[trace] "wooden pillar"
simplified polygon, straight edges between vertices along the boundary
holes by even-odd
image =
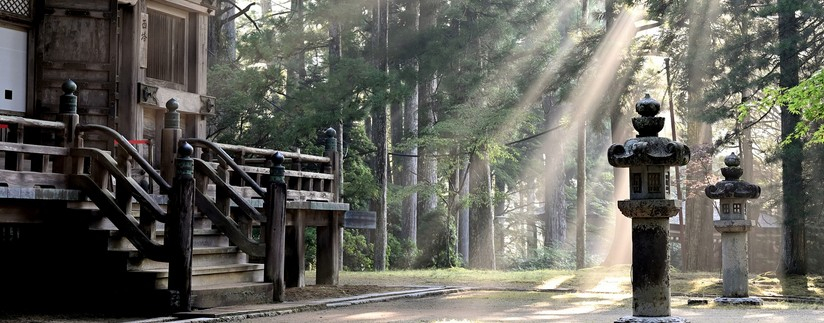
[[[266,244],[266,256],[264,272],[264,278],[266,282],[272,282],[274,287],[273,298],[273,302],[283,302],[285,299],[284,264],[285,258],[284,254],[285,250],[285,233],[286,187],[284,179],[285,170],[282,164],[285,158],[280,152],[276,152],[272,157],[272,166],[270,169],[270,179],[265,202],[266,221],[266,233],[264,236]]]
[[[176,99],[171,98],[166,103],[167,112],[164,117],[164,128],[162,132],[161,145],[161,175],[167,182],[171,182],[175,174],[174,155],[175,157],[178,142],[182,135],[182,131],[180,127],[180,113],[176,110],[180,107]]]
[[[118,181],[115,187],[115,194],[118,207],[127,215],[131,215],[132,193],[127,183],[121,183]],[[131,158],[123,147],[124,143],[117,143],[121,148],[117,153],[117,167],[127,178],[131,178]]]
[[[317,271],[316,284],[321,285],[338,285],[338,276],[340,263],[339,259],[341,246],[340,239],[340,234],[341,230],[334,211],[324,211],[328,213],[328,226],[317,227]]]
[[[304,210],[297,210],[292,222],[292,226],[286,228],[285,266],[285,282],[287,287],[305,287],[305,275],[304,271],[305,257],[305,253],[304,234],[305,230],[304,219]]]
[[[178,148],[179,156],[175,161],[176,171],[169,197],[169,210],[164,244],[167,246],[170,257],[168,287],[170,294],[172,311],[191,311],[191,283],[192,267],[193,233],[194,192],[195,186],[193,175],[193,160],[191,156],[194,150],[192,146],[185,142]]]

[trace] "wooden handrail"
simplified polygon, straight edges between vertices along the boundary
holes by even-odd
[[[116,167],[116,163],[110,155],[96,148],[76,148],[72,150],[72,157],[87,157],[96,161],[108,171],[110,175],[115,177],[119,187],[116,189],[126,189],[130,191],[131,195],[140,203],[141,207],[146,208],[150,213],[153,218],[160,222],[166,222],[166,214],[152,197],[139,186],[131,177],[124,174]]]
[[[117,205],[112,196],[99,187],[91,178],[85,175],[72,175],[69,180],[76,186],[82,189],[85,194],[100,208],[106,216],[124,235],[136,248],[148,258],[156,261],[169,262],[169,255],[165,248],[161,245],[156,243],[151,239],[139,228],[137,220],[130,215],[124,213]]]
[[[246,153],[268,157],[271,157],[276,152],[281,152],[286,159],[298,159],[302,162],[331,163],[331,159],[327,157],[303,154],[285,151],[279,151],[270,149],[258,148],[234,145],[219,143],[215,143],[215,145],[226,151]]]
[[[238,224],[230,218],[225,216],[204,193],[197,189],[195,191],[195,204],[200,211],[210,219],[215,226],[228,237],[231,243],[237,246],[244,252],[254,257],[263,257],[265,254],[265,245],[261,243],[252,240],[238,228]]]
[[[100,132],[114,139],[118,142],[119,146],[123,148],[141,167],[163,190],[167,190],[171,188],[171,185],[163,179],[157,171],[145,160],[128,140],[115,130],[101,125],[89,124],[81,124],[76,127],[78,132],[84,132],[95,131]]]
[[[186,139],[181,139],[181,141],[185,141],[195,146],[203,148],[207,148],[217,153],[217,156],[222,159],[225,164],[227,165],[247,182],[252,189],[261,197],[265,197],[265,192],[256,181],[255,181],[244,171],[234,161],[218,144],[203,139],[193,138]]]
[[[0,124],[14,124],[21,125],[27,127],[34,127],[46,129],[59,130],[64,130],[66,126],[63,122],[48,121],[44,120],[24,118],[25,117],[7,116],[0,116]]]
[[[204,174],[214,183],[218,189],[223,189],[227,191],[231,200],[253,220],[263,223],[267,220],[236,191],[234,190],[232,186],[224,182],[205,161],[198,159],[194,159],[195,172],[199,174]]]

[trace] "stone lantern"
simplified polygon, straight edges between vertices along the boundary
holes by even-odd
[[[637,132],[637,136],[626,141],[623,145],[613,144],[608,151],[608,160],[611,166],[629,168],[630,190],[630,199],[618,201],[618,207],[623,214],[632,219],[632,269],[633,315],[620,318],[617,322],[687,322],[682,317],[671,317],[669,275],[669,218],[677,214],[680,209],[680,201],[667,198],[669,191],[669,170],[671,166],[682,166],[688,164],[690,157],[690,150],[686,145],[657,135],[665,125],[665,118],[656,116],[660,110],[660,104],[647,95],[634,106],[640,116],[632,119],[633,126]]]
[[[705,188],[705,193],[710,199],[719,199],[719,210],[720,220],[714,221],[715,229],[722,234],[722,264],[723,296],[715,299],[716,303],[730,304],[760,305],[764,302],[760,298],[748,296],[748,231],[754,224],[754,220],[747,220],[747,200],[758,198],[761,190],[759,186],[740,180],[744,172],[740,167],[740,158],[733,153],[724,159],[726,167],[720,170],[725,179]]]

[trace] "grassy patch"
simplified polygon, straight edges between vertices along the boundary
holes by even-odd
[[[571,289],[583,292],[616,293],[631,293],[630,266],[626,265],[606,267],[596,267],[580,270],[487,271],[471,270],[461,268],[417,270],[394,270],[382,272],[341,272],[340,284],[353,284],[402,285],[406,286],[419,285],[433,285],[464,286],[490,288],[537,289]],[[771,272],[751,275],[750,295],[777,296],[824,297],[824,276],[802,276],[780,277]],[[681,294],[697,296],[722,294],[723,284],[719,273],[701,272],[686,273],[680,272],[671,272],[670,277],[671,291],[675,294]],[[314,274],[307,271],[307,280],[312,281],[309,277]]]

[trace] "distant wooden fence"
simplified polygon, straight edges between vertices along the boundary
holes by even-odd
[[[770,271],[775,271],[778,267],[780,257],[782,233],[781,228],[777,227],[752,227],[749,233],[749,272],[756,273]],[[713,231],[713,268],[721,269],[721,234]],[[683,225],[675,224],[670,224],[670,241],[680,243],[680,232]]]

